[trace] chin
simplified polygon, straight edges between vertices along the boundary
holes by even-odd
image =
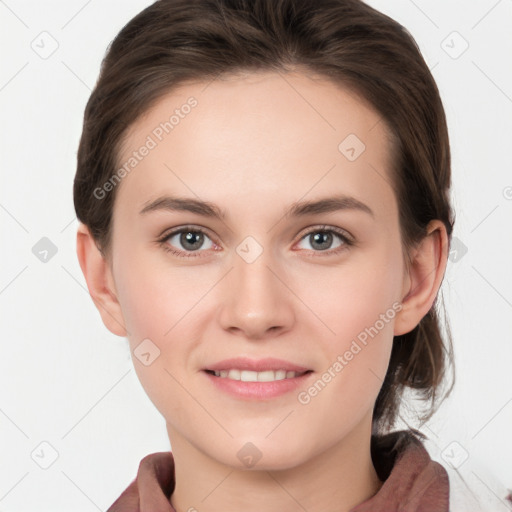
[[[263,436],[259,438],[251,436],[251,440],[239,440],[232,443],[232,448],[235,452],[235,458],[231,457],[232,452],[223,454],[217,460],[238,470],[259,471],[277,471],[290,469],[304,463],[304,447],[299,447],[294,444],[283,445],[282,441],[278,442],[273,442]]]

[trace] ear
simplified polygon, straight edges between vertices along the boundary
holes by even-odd
[[[87,284],[90,295],[101,316],[103,322],[108,329],[114,334],[121,336],[126,336],[127,332],[120,305],[117,299],[115,285],[110,266],[98,248],[87,226],[80,223],[77,233],[77,254],[79,262]]]
[[[405,334],[413,330],[432,307],[443,279],[447,263],[448,253],[448,237],[444,223],[439,220],[432,220],[427,227],[427,234],[412,252],[410,263],[406,269],[402,294],[402,309],[395,318],[394,336]]]

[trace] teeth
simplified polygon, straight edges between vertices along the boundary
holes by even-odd
[[[215,376],[223,378],[228,378],[234,380],[238,380],[246,382],[268,382],[292,378],[302,375],[302,373],[291,371],[280,370],[274,371],[271,370],[259,372],[246,370],[232,369],[230,370],[214,371]]]

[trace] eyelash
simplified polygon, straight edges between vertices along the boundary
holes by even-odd
[[[181,251],[174,249],[167,244],[167,241],[176,234],[187,233],[199,233],[209,237],[207,232],[202,229],[191,226],[186,226],[165,234],[156,241],[165,251],[180,257],[200,257],[201,250],[195,251]],[[345,250],[349,247],[355,245],[355,242],[348,237],[343,230],[332,228],[324,225],[310,230],[300,238],[299,242],[308,236],[314,233],[333,233],[339,237],[343,241],[343,245],[335,249],[320,251],[312,251],[315,253],[320,253],[314,256],[321,256],[325,255],[329,256],[337,254]]]

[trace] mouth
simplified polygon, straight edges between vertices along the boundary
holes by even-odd
[[[312,372],[312,370],[300,371],[285,370],[283,369],[274,370],[256,371],[232,368],[234,369],[220,370],[205,370],[206,373],[222,379],[228,379],[245,382],[271,382],[297,378]]]
[[[305,366],[299,365],[286,360],[273,358],[255,359],[248,357],[236,357],[209,364],[202,371],[214,388],[237,399],[264,401],[290,393],[299,387],[307,384],[311,377],[313,370]]]

